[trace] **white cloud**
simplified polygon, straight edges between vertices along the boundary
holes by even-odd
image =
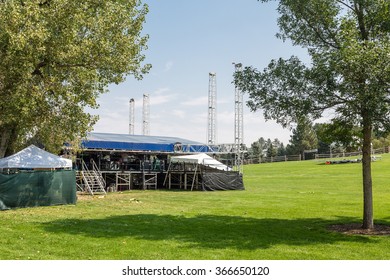
[[[248,145],[259,139],[261,137],[268,139],[268,138],[273,139],[277,138],[286,145],[289,141],[291,132],[289,129],[285,129],[279,124],[274,121],[265,121],[263,117],[260,113],[246,113],[244,116],[244,142]]]
[[[97,123],[94,127],[94,131],[97,132],[117,133],[124,134],[128,133],[128,114],[124,119],[123,114],[122,114],[118,112],[113,112],[111,113],[105,112],[101,114],[98,122]]]
[[[184,106],[205,106],[203,107],[207,108],[208,102],[208,97],[206,96],[201,96],[203,97],[193,98],[193,99],[182,102],[180,104]]]
[[[218,123],[231,124],[235,123],[234,122],[234,111],[220,111],[222,112],[217,112],[217,119]]]
[[[193,113],[191,116],[190,120],[189,120],[191,123],[199,125],[201,127],[206,128],[207,124],[207,118],[208,116],[206,112],[201,112],[199,113]]]
[[[153,91],[153,94],[159,95],[165,93],[165,92],[169,92],[171,90],[167,87],[162,87],[164,88],[158,88],[157,90]]]
[[[150,105],[158,105],[167,103],[171,102],[175,95],[171,94],[165,95],[153,95],[153,94],[149,96],[150,101]]]
[[[172,115],[176,117],[183,118],[187,117],[186,116],[186,112],[182,110],[178,110],[176,109],[172,111]]]
[[[164,88],[159,88],[150,93],[146,92],[143,94],[149,94],[149,96],[150,106],[155,105],[157,105],[171,102],[173,98],[177,95],[170,93],[170,89],[166,87],[162,87]],[[135,100],[135,108],[142,108],[143,106],[143,96]]]
[[[171,70],[174,64],[173,61],[168,61],[167,63],[166,61],[164,68],[164,72],[167,72]]]
[[[218,98],[217,96],[217,104],[222,104],[220,105],[225,104],[233,104],[233,102],[234,102],[232,98],[225,98],[227,97],[223,98]]]

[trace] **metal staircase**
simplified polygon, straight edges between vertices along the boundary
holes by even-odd
[[[96,164],[93,160],[91,160],[92,168],[93,169],[89,169],[83,160],[81,160],[82,169],[78,173],[78,181],[80,182],[80,186],[83,191],[88,193],[92,195],[99,194],[107,195],[106,194],[105,188],[106,184],[105,181],[101,173]]]

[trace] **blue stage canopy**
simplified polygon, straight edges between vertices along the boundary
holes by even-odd
[[[94,133],[88,133],[87,137],[82,142],[82,148],[85,149],[108,150],[142,151],[163,152],[209,152],[209,148],[207,145],[197,142],[175,137],[154,136],[136,135],[122,134],[100,133]]]

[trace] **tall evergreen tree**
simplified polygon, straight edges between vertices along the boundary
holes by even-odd
[[[317,149],[318,145],[318,141],[317,136],[314,129],[311,121],[306,118],[302,117],[298,122],[296,128],[293,129],[289,144],[289,151],[293,154],[299,154],[304,156],[304,151],[307,150]]]
[[[257,158],[260,162],[264,155],[264,151],[266,147],[266,142],[264,138],[262,137],[259,138],[259,139],[251,144],[251,157],[256,158]]]
[[[284,147],[283,141],[282,144],[281,142],[278,150],[278,154],[276,155],[280,156],[284,156],[287,155],[285,145]]]

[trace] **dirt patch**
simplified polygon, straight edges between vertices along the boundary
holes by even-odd
[[[380,224],[374,225],[374,229],[371,230],[363,229],[361,224],[346,224],[332,225],[328,227],[329,230],[349,235],[390,235],[390,226],[386,225],[382,225]]]
[[[79,194],[78,192],[77,197],[77,199],[78,201],[91,200],[94,198],[92,195],[86,194]]]

